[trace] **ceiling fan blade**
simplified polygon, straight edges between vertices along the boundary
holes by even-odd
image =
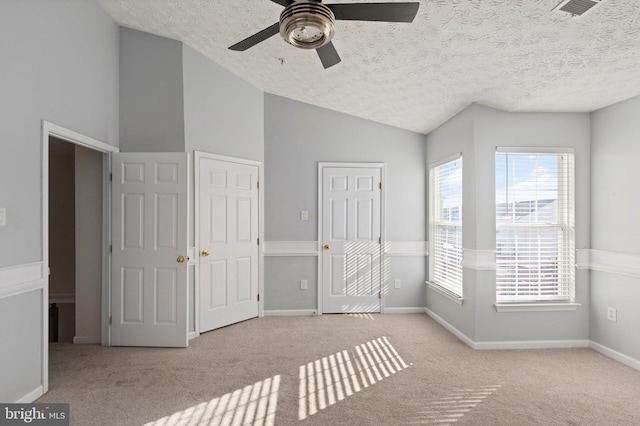
[[[333,12],[337,20],[377,21],[392,22],[412,22],[416,15],[420,4],[419,2],[404,2],[402,3],[359,3],[337,4],[329,4],[327,5]]]
[[[316,49],[320,59],[325,69],[329,68],[341,62],[341,60],[332,42],[330,42]]]
[[[269,27],[229,47],[230,50],[239,51],[244,51],[253,46],[279,33],[279,21]]]
[[[273,2],[281,5],[285,7],[289,6],[290,4],[294,3],[295,0],[270,0]]]

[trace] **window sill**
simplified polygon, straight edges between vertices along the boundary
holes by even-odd
[[[561,311],[575,311],[582,304],[576,303],[496,303],[495,306],[496,311],[500,313],[519,312],[538,312]]]
[[[427,284],[429,288],[430,288],[441,295],[447,298],[460,305],[462,305],[464,301],[464,299],[463,298],[452,293],[445,289],[444,289],[440,286],[429,281],[424,282]]]

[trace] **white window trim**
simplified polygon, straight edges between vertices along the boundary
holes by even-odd
[[[507,147],[500,146],[496,147],[496,152],[501,153],[533,154],[531,155],[540,154],[574,154],[574,149],[569,147]]]
[[[514,302],[512,303],[496,303],[494,306],[498,313],[523,312],[540,312],[563,311],[575,311],[582,304],[571,302],[552,303],[548,302],[533,302],[529,303],[519,302]]]
[[[458,296],[439,285],[430,281],[425,281],[429,288],[450,300],[460,305],[463,305],[464,301],[463,297]]]
[[[575,311],[581,304],[571,300],[560,299],[558,302],[546,300],[535,301],[509,301],[497,302],[493,305],[498,313],[521,312],[539,312],[562,311]],[[574,149],[569,147],[512,147],[496,146],[496,153],[506,153],[529,154],[535,155],[538,154],[569,154],[574,156],[574,168],[573,172],[574,182],[574,198],[575,196],[575,158]],[[576,282],[574,280],[573,287],[574,297],[575,299]],[[574,267],[577,267],[577,259],[576,257]],[[575,199],[574,201],[574,215],[575,213]],[[550,225],[550,227],[557,227],[557,225]],[[574,245],[575,243],[575,234],[574,236]]]
[[[428,225],[430,233],[429,244],[429,275],[432,279],[434,272],[434,259],[435,247],[434,247],[436,238],[433,234],[434,230],[438,225],[433,219],[434,211],[433,200],[432,196],[433,182],[431,182],[431,173],[432,169],[451,162],[462,160],[462,152],[457,153],[429,164],[428,170],[429,182],[429,212]],[[457,303],[462,304],[464,292],[463,288],[464,282],[461,283],[461,289],[462,295],[458,295],[447,288],[431,280],[426,282],[430,287]],[[462,231],[462,209],[460,215],[460,222],[458,226]],[[464,255],[461,261],[464,262]],[[464,267],[461,262],[462,270]]]
[[[429,170],[435,167],[437,167],[450,162],[455,161],[462,158],[462,152],[460,152],[444,158],[429,164],[428,167]]]

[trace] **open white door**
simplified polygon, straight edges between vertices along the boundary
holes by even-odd
[[[200,333],[259,316],[258,292],[259,288],[259,275],[258,268],[259,256],[258,235],[259,213],[258,182],[259,170],[257,165],[209,158],[203,156],[197,157],[198,165],[198,192],[199,278],[199,319]]]
[[[117,346],[187,347],[188,343],[187,293],[188,195],[189,162],[187,153],[114,153],[112,161],[113,180],[112,191],[112,281],[111,344]]]
[[[382,167],[346,167],[321,167],[321,214],[322,220],[321,233],[322,255],[322,313],[373,312],[380,312],[382,271],[381,252],[381,193]]]

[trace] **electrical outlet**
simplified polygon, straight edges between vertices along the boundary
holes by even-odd
[[[394,285],[395,289],[397,289],[401,288],[401,280],[399,279],[395,279],[394,281]]]
[[[612,307],[608,307],[607,312],[607,318],[608,320],[613,322],[617,322],[617,309]]]
[[[0,226],[6,226],[6,208],[0,208]]]
[[[300,287],[302,290],[306,290],[308,288],[308,284],[307,280],[301,280],[300,283]]]
[[[308,211],[301,211],[300,214],[300,220],[305,221],[309,220],[308,219]]]

